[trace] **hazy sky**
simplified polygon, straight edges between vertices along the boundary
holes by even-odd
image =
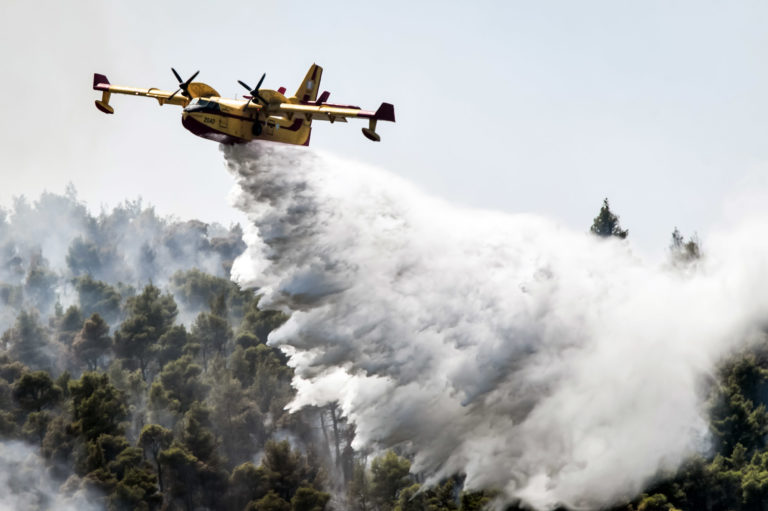
[[[114,84],[174,89],[173,66],[186,76],[199,69],[200,79],[228,96],[242,93],[235,80],[253,83],[266,71],[265,87],[295,89],[312,61],[325,67],[322,88],[331,91],[331,100],[374,109],[382,100],[395,103],[398,123],[381,126],[382,143],[371,143],[360,134],[361,122],[338,125],[315,123],[311,147],[374,164],[406,177],[431,194],[476,207],[541,214],[586,231],[606,195],[636,244],[643,252],[664,249],[675,224],[686,234],[707,232],[721,217],[726,198],[763,180],[768,158],[768,3],[757,1],[621,1],[389,2],[131,1],[78,0],[70,2],[3,0],[0,4],[0,81],[4,90],[0,145],[4,157],[0,203],[7,205],[14,194],[35,197],[44,190],[59,192],[71,181],[92,208],[142,196],[161,212],[228,223],[240,218],[225,200],[232,185],[216,143],[195,137],[180,126],[180,109],[140,98],[113,96],[114,116],[102,115],[92,104],[100,95],[91,89],[92,72],[105,73]]]

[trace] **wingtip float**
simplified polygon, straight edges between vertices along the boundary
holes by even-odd
[[[249,93],[241,99],[223,98],[216,90],[206,84],[193,81],[199,71],[184,81],[174,68],[171,70],[179,83],[175,92],[153,88],[145,89],[112,85],[105,75],[95,73],[93,80],[93,89],[102,92],[102,99],[95,101],[96,108],[107,114],[114,114],[114,108],[108,103],[112,94],[122,94],[148,97],[157,99],[160,105],[169,104],[183,106],[182,123],[187,130],[201,137],[227,144],[243,143],[255,139],[260,139],[298,145],[309,145],[312,121],[347,122],[348,117],[368,119],[368,126],[361,129],[364,136],[373,141],[380,142],[380,136],[376,131],[378,121],[395,122],[394,105],[383,102],[376,111],[366,111],[357,106],[333,104],[327,102],[330,94],[327,90],[318,96],[318,90],[323,69],[314,63],[294,95],[286,98],[286,89],[282,87],[275,91],[261,88],[265,74],[261,78],[254,89],[242,81],[238,81]]]

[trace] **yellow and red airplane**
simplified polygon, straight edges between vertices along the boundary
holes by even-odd
[[[313,63],[295,94],[289,97],[285,96],[286,89],[282,87],[276,91],[260,88],[265,78],[264,73],[254,89],[242,81],[237,81],[250,92],[244,99],[230,99],[221,97],[219,93],[208,85],[200,82],[193,82],[199,71],[184,81],[174,68],[172,71],[179,83],[177,90],[172,92],[154,88],[144,89],[111,85],[105,75],[94,74],[93,89],[102,92],[102,99],[95,101],[96,107],[107,115],[115,112],[109,102],[111,94],[123,94],[156,98],[160,105],[169,104],[183,106],[182,125],[195,135],[227,144],[242,143],[255,139],[259,139],[301,145],[309,145],[312,120],[347,122],[347,118],[357,117],[369,120],[368,128],[362,128],[363,134],[372,141],[380,141],[380,136],[376,131],[377,121],[395,121],[393,104],[382,103],[376,111],[366,111],[356,106],[327,103],[330,92],[324,91],[318,98],[318,88],[322,74],[322,68]]]

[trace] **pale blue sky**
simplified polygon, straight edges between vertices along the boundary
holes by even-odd
[[[187,76],[200,68],[200,79],[226,95],[241,94],[236,79],[254,83],[266,71],[265,87],[295,89],[312,61],[325,67],[322,88],[331,91],[331,100],[374,108],[382,101],[395,103],[398,123],[381,127],[382,143],[372,144],[360,134],[361,122],[333,126],[316,122],[311,146],[377,165],[403,176],[430,193],[464,205],[544,215],[585,231],[607,195],[639,251],[663,251],[675,224],[687,235],[696,230],[704,235],[720,219],[726,198],[763,177],[768,159],[768,4],[760,1],[657,1],[359,2],[109,1],[86,0],[69,2],[4,0],[0,5],[0,78],[5,93],[0,142],[4,159],[0,203],[22,193],[35,198],[44,189],[61,193],[70,180],[92,208],[141,195],[162,213],[226,222],[240,218],[225,200],[232,183],[215,144],[187,133],[180,124],[180,109],[139,98],[114,97],[115,116],[104,116],[93,107],[92,72],[102,72],[115,84],[174,89],[171,65]]]

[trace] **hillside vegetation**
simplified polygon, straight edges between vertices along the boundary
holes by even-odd
[[[233,259],[244,249],[241,229],[159,218],[137,201],[92,216],[71,191],[65,196],[46,194],[33,204],[19,198],[11,212],[0,216],[0,469],[13,475],[0,490],[1,499],[32,509],[84,509],[339,510],[480,510],[494,498],[494,491],[465,492],[461,473],[426,490],[421,475],[412,473],[406,453],[357,451],[351,446],[355,433],[334,404],[290,414],[284,410],[293,397],[292,370],[284,353],[265,344],[270,332],[288,319],[282,313],[259,309],[258,290],[242,290],[228,278]],[[662,474],[645,496],[631,496],[615,510],[763,510],[768,508],[768,410],[768,344],[763,343],[725,362],[714,380],[703,383],[714,442],[710,455],[690,460],[677,474]],[[671,257],[678,266],[693,265],[700,256],[697,240],[686,241],[674,230]],[[597,236],[626,238],[606,200],[591,230]]]

